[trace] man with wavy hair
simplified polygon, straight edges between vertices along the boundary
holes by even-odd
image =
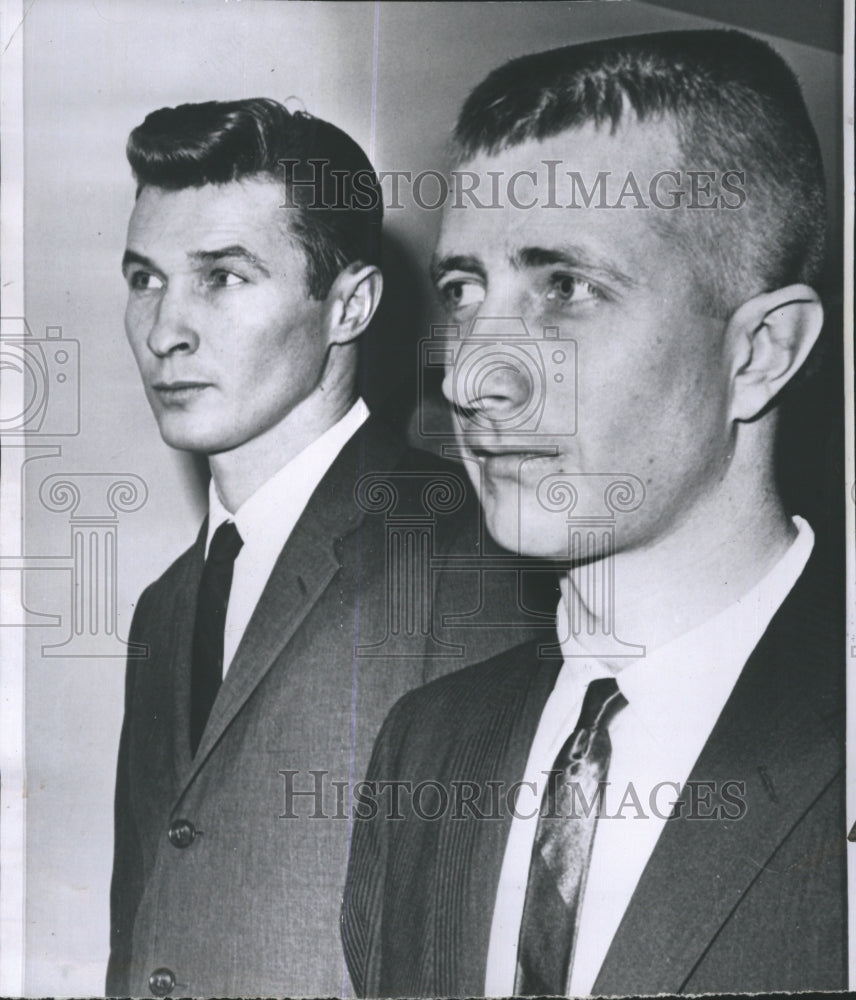
[[[122,265],[128,288],[126,329],[160,433],[167,445],[207,456],[211,474],[208,515],[195,544],[143,593],[136,607],[130,642],[148,647],[147,658],[129,660],[117,782],[108,992],[113,995],[336,995],[347,985],[337,929],[349,838],[348,790],[364,769],[373,737],[394,699],[434,674],[475,659],[474,650],[442,628],[442,612],[479,602],[455,580],[412,558],[391,577],[387,510],[407,524],[433,519],[430,556],[479,554],[478,508],[454,467],[414,450],[370,413],[358,392],[358,344],[381,299],[381,198],[372,165],[352,138],[325,121],[265,99],[169,107],[153,113],[129,136],[128,155],[138,186]],[[512,621],[515,592],[489,585],[484,595],[497,621]],[[513,643],[500,628],[480,640],[497,650]]]

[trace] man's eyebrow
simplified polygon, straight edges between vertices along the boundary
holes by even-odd
[[[461,271],[475,274],[486,281],[486,269],[478,257],[464,255],[451,255],[440,257],[433,255],[430,267],[431,280],[436,283],[446,274],[453,271]]]
[[[133,250],[125,250],[121,264],[122,275],[126,275],[128,269],[132,264],[136,264],[151,270],[159,272],[159,268],[154,263],[151,259]]]
[[[627,288],[633,288],[638,285],[638,281],[618,269],[605,259],[593,255],[579,247],[571,246],[560,246],[555,248],[525,247],[515,253],[512,259],[514,266],[520,268],[534,268],[558,265],[602,275],[613,282]]]
[[[225,259],[240,259],[261,271],[270,278],[270,272],[258,257],[242,245],[236,244],[211,250],[202,250],[190,252],[188,256],[191,260],[198,263],[209,264]]]

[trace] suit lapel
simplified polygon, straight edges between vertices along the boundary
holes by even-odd
[[[364,515],[354,500],[354,484],[368,470],[392,471],[405,448],[404,443],[371,417],[347,443],[315,491],[283,549],[248,624],[217,697],[196,754],[183,776],[181,792],[187,786],[321,596],[341,566],[336,545],[358,528]]]
[[[792,828],[841,769],[843,740],[836,738],[831,716],[842,706],[830,698],[829,665],[841,664],[842,632],[836,613],[840,597],[821,582],[822,557],[815,556],[749,659],[691,775],[689,781],[722,783],[735,780],[745,782],[746,815],[736,821],[709,819],[675,819],[668,821],[634,894],[595,983],[594,994],[680,992],[720,928]],[[712,807],[723,803],[714,796]]]
[[[205,558],[205,547],[209,520],[205,517],[193,547],[188,554],[184,576],[176,591],[176,605],[173,619],[175,623],[171,646],[169,670],[173,678],[174,720],[172,731],[175,778],[178,787],[190,764],[189,734],[190,730],[190,695],[192,648],[197,596]]]
[[[502,687],[500,705],[488,704],[484,714],[488,725],[472,729],[471,750],[474,759],[473,778],[480,790],[490,788],[489,782],[496,782],[502,797],[495,810],[502,819],[450,823],[451,856],[474,859],[461,873],[460,902],[456,906],[451,899],[439,922],[447,925],[446,941],[436,954],[452,957],[451,967],[438,968],[435,982],[441,995],[482,995],[484,988],[487,956],[496,894],[512,817],[506,794],[513,785],[523,779],[529,751],[545,704],[553,687],[562,662],[560,658],[539,659],[538,648],[545,643],[542,638],[511,651],[512,670],[507,684]]]

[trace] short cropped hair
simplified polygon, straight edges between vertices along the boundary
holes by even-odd
[[[283,184],[283,210],[288,230],[304,252],[309,296],[324,299],[337,275],[352,262],[380,265],[383,206],[380,189],[372,165],[359,145],[338,127],[300,110],[293,113],[276,101],[265,97],[243,100],[186,104],[153,112],[128,137],[127,156],[137,182],[137,196],[146,185],[171,190],[232,182],[255,177],[268,177]]]
[[[793,283],[816,284],[823,266],[826,236],[825,184],[819,145],[794,73],[770,46],[741,32],[728,30],[667,32],[610,39],[560,48],[518,58],[495,70],[472,92],[462,108],[453,137],[452,155],[457,166],[480,153],[494,154],[529,140],[542,140],[589,123],[615,131],[629,108],[640,122],[672,120],[685,169],[745,170],[745,203],[736,210],[660,212],[656,216],[679,217],[683,225],[669,227],[684,244],[707,309],[725,317],[747,297]]]

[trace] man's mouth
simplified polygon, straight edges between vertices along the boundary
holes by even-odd
[[[557,455],[558,450],[555,446],[521,442],[507,444],[476,442],[466,442],[466,450],[481,463],[487,473],[494,476],[515,478],[520,476],[524,465],[529,469],[550,463]]]
[[[201,381],[181,380],[167,382],[163,381],[152,384],[152,388],[160,399],[167,405],[179,405],[197,397],[206,389],[211,387],[211,383]]]

